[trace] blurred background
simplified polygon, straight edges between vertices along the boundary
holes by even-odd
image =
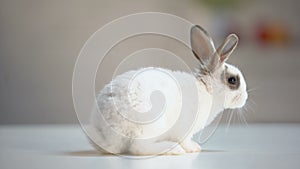
[[[251,1],[243,0],[150,0],[130,0],[126,1],[116,0],[105,1],[101,0],[13,0],[0,0],[0,124],[11,124],[78,123],[72,101],[72,75],[76,59],[86,40],[97,30],[109,22],[122,16],[134,13],[150,11],[169,13],[186,19],[207,29],[215,40],[217,45],[230,33],[237,33],[240,38],[240,43],[237,49],[230,58],[229,63],[235,64],[243,71],[251,91],[250,96],[250,110],[245,114],[249,123],[259,123],[266,122],[271,123],[300,122],[299,102],[300,92],[300,76],[299,72],[300,64],[300,0],[255,0]],[[109,81],[106,71],[114,69],[114,63],[118,57],[136,49],[141,49],[147,47],[158,47],[175,50],[183,56],[191,55],[187,49],[181,49],[179,44],[173,40],[152,35],[129,39],[125,45],[118,45],[115,51],[108,54],[107,70],[98,70],[97,81],[102,80],[97,85],[97,90],[101,88],[105,82]],[[163,66],[168,64],[167,60],[161,59],[154,58]],[[154,60],[150,55],[148,60]],[[142,59],[139,64],[143,65]]]

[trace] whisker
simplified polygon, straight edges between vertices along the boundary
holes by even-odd
[[[257,105],[253,99],[249,99],[249,103],[255,105]]]
[[[241,119],[248,128],[248,124],[245,116],[244,117],[244,113],[242,109],[240,111],[239,109],[239,114],[241,118]]]
[[[248,106],[250,105],[246,103],[243,107],[242,109],[248,112],[249,111]]]
[[[251,92],[259,90],[259,88],[250,88],[245,91],[250,92]]]
[[[233,111],[233,124],[234,124],[236,120],[236,115],[237,117],[236,113],[237,115],[236,110],[235,108]]]
[[[244,108],[243,111],[244,112],[241,112],[244,118],[249,117],[248,115],[249,115],[250,110],[247,108],[248,109]]]
[[[251,102],[250,101],[247,105],[247,109],[248,108],[250,113],[254,113],[254,110],[252,104],[251,106]]]
[[[226,110],[226,120],[225,120],[227,124],[229,121],[229,114],[230,116],[229,110]]]
[[[247,127],[249,127],[248,123],[244,115],[245,114],[241,114],[241,117]]]
[[[243,122],[241,118],[240,111],[241,113],[241,109],[239,109],[238,108],[237,113],[238,111],[237,116],[240,124],[243,124]]]
[[[233,110],[231,108],[229,119],[228,126],[227,124],[226,132],[227,132],[231,123],[232,118],[233,114]]]

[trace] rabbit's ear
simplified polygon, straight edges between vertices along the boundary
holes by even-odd
[[[220,59],[221,62],[225,62],[234,50],[236,47],[238,43],[238,36],[234,34],[230,34],[225,40],[221,46],[217,49],[217,54],[219,55]]]
[[[217,65],[213,65],[215,64],[215,58],[214,54],[215,52],[215,48],[212,40],[208,33],[201,27],[198,25],[196,25],[191,28],[190,39],[191,37],[191,44],[192,50],[196,58],[201,62],[202,66],[203,66],[209,69],[209,71],[213,71],[211,70]]]

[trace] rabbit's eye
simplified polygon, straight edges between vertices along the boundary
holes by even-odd
[[[229,77],[227,81],[228,81],[229,84],[234,85],[238,82],[237,81],[236,77]]]

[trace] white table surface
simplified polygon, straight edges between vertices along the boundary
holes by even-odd
[[[36,169],[49,169],[64,169],[68,168],[77,169],[77,168],[84,169],[94,168],[101,169],[130,168],[138,169],[147,168],[172,168],[219,169],[223,168],[236,169],[240,169],[247,168],[251,169],[300,168],[300,124],[256,124],[247,126],[231,126],[227,131],[224,126],[219,128],[213,137],[203,146],[204,152],[197,154],[189,154],[181,156],[161,156],[140,160],[136,160],[112,156],[103,156],[94,151],[79,126],[57,125],[0,126],[0,169]]]

